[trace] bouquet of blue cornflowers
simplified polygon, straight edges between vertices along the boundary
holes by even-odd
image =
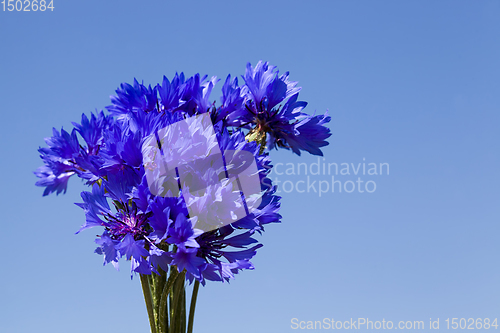
[[[273,148],[288,149],[299,155],[303,151],[322,156],[320,148],[327,145],[330,131],[325,125],[331,119],[326,115],[310,115],[302,112],[307,103],[299,100],[297,82],[289,81],[289,73],[281,74],[266,62],[260,62],[254,67],[247,65],[243,85],[239,87],[237,78],[227,77],[222,88],[221,104],[217,107],[208,98],[218,79],[196,76],[186,78],[183,73],[175,75],[171,82],[165,76],[161,85],[147,87],[135,80],[132,86],[124,82],[111,98],[112,104],[106,108],[109,114],[102,112],[89,116],[82,115],[81,123],[75,123],[71,132],[53,129],[53,136],[45,139],[47,147],[38,149],[44,164],[35,171],[38,186],[45,187],[43,195],[65,192],[69,178],[75,174],[86,181],[92,190],[81,192],[83,202],[76,204],[84,210],[86,221],[76,233],[88,228],[103,227],[103,232],[96,240],[96,253],[104,256],[104,264],[110,263],[117,268],[121,257],[131,262],[131,274],[139,273],[152,332],[192,332],[195,306],[200,283],[204,286],[207,281],[230,281],[238,271],[255,268],[250,261],[262,245],[254,237],[256,233],[263,233],[265,224],[281,222],[279,197],[268,175],[272,167],[268,152]],[[187,314],[185,283],[194,284],[190,307]]]

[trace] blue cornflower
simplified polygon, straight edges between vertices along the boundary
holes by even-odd
[[[77,136],[77,131],[81,131],[82,128],[72,129],[71,134],[62,129],[60,133],[54,128],[52,137],[44,139],[49,147],[43,148],[39,148],[40,156],[44,162],[44,166],[39,167],[34,173],[37,177],[42,178],[35,185],[45,187],[44,196],[54,192],[58,194],[66,190],[68,181],[71,176],[76,174],[90,183],[98,179],[91,173],[93,171],[98,174],[99,162],[95,156],[98,152],[99,130],[96,126],[93,131],[96,134],[88,135],[84,132],[85,138],[92,142],[97,142],[92,146],[90,145],[86,147],[80,145]]]
[[[260,60],[254,69],[249,62],[244,77],[245,84],[241,91],[245,99],[243,108],[229,116],[231,123],[247,128],[251,128],[247,138],[252,141],[260,142],[262,149],[265,147],[271,149],[275,147],[290,149],[299,156],[303,150],[315,155],[323,155],[320,148],[329,144],[326,140],[331,134],[329,129],[324,125],[332,119],[326,115],[310,115],[302,111],[308,103],[298,100],[298,93],[301,88],[296,87],[297,83],[289,80],[289,72],[280,75],[276,68]]]
[[[134,79],[134,84],[122,83],[119,89],[116,90],[117,96],[111,96],[112,105],[107,107],[108,111],[119,120],[126,119],[129,112],[137,112],[141,111],[148,112],[153,111],[157,105],[157,87],[151,88],[151,86],[147,87],[135,80]]]

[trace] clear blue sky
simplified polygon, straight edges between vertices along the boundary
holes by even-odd
[[[4,183],[1,204],[0,332],[73,332],[147,332],[149,327],[139,279],[130,280],[128,263],[123,263],[120,273],[102,263],[102,257],[93,253],[96,230],[73,235],[84,221],[84,213],[75,205],[84,186],[76,179],[71,179],[67,195],[43,197],[32,172],[41,164],[37,151],[53,127],[69,129],[82,115],[109,105],[109,97],[120,83],[137,79],[154,84],[178,71],[224,76],[243,74],[247,61],[269,60],[302,86],[300,97],[310,103],[305,110],[330,113],[332,136],[321,163],[367,163],[389,163],[389,175],[334,175],[337,182],[373,181],[376,185],[374,193],[316,193],[282,192],[282,225],[269,225],[261,240],[264,246],[254,259],[256,270],[243,272],[230,284],[210,283],[200,291],[195,324],[195,332],[239,333],[293,332],[291,319],[308,320],[367,318],[371,320],[424,321],[427,332],[429,318],[439,318],[442,332],[447,318],[500,318],[500,175],[500,1],[168,1],[70,1],[54,0],[54,12],[0,12],[0,47],[1,173]],[[314,163],[318,159],[282,151],[271,154],[283,174],[287,169],[286,163]],[[272,175],[284,183],[306,185],[307,175]],[[331,175],[309,175],[311,181],[331,182]]]

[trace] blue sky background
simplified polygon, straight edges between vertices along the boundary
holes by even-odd
[[[75,205],[84,187],[78,179],[71,179],[66,195],[43,197],[32,172],[41,164],[37,151],[53,127],[71,129],[71,121],[80,121],[81,114],[104,108],[120,83],[138,79],[153,85],[181,70],[190,76],[198,72],[221,77],[243,74],[247,61],[267,60],[287,72],[303,87],[300,97],[310,103],[305,110],[332,115],[330,144],[324,151],[326,163],[389,163],[390,175],[360,175],[363,181],[373,180],[377,186],[375,193],[282,193],[282,225],[270,225],[260,239],[264,245],[253,261],[257,269],[244,272],[229,284],[210,283],[200,291],[195,324],[195,332],[292,332],[291,319],[310,320],[364,318],[397,322],[423,320],[427,332],[429,319],[440,318],[441,330],[446,331],[445,318],[500,318],[499,168],[500,164],[500,1],[184,1],[54,1],[54,12],[0,12],[0,46],[1,174],[4,182],[1,201],[0,332],[147,332],[149,327],[139,279],[130,280],[129,265],[123,261],[120,272],[102,264],[102,257],[93,253],[96,230],[73,235],[84,221],[84,213]],[[286,151],[274,151],[271,156],[275,163],[315,163],[316,156],[297,157]],[[305,175],[277,176],[294,183],[307,179]],[[336,175],[335,180],[356,182],[358,175]],[[331,175],[318,175],[313,180],[331,181]]]

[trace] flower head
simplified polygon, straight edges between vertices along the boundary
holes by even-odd
[[[249,140],[258,142],[262,146],[270,149],[276,147],[290,149],[299,156],[303,150],[315,155],[322,155],[320,148],[329,144],[326,140],[330,135],[330,130],[324,125],[331,120],[326,114],[322,116],[312,116],[301,111],[306,107],[307,103],[303,101],[298,101],[298,94],[301,88],[297,86],[297,82],[289,81],[289,72],[279,75],[277,68],[261,61],[253,68],[249,62],[244,77],[245,84],[241,91],[244,98],[244,107],[229,116],[231,123],[238,126],[250,128],[248,135]]]

